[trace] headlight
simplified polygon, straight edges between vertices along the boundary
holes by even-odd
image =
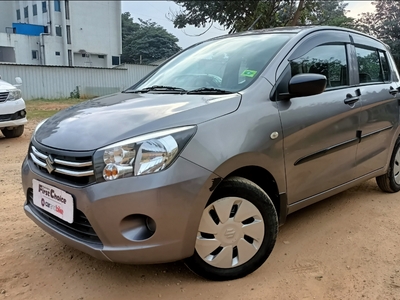
[[[9,93],[7,98],[6,101],[17,100],[21,98],[22,98],[21,90],[17,89],[11,89],[13,90],[8,90]]]
[[[131,176],[136,176],[158,172],[167,168],[176,158],[179,153],[195,133],[196,126],[185,126],[161,131],[144,135],[113,144],[98,150],[94,156],[96,175],[97,179],[103,178],[108,181]]]

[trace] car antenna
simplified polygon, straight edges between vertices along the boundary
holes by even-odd
[[[261,15],[260,14],[257,18],[248,29],[248,31],[253,30],[254,25],[256,24],[259,19],[260,19]]]

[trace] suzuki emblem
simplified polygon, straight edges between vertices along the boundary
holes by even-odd
[[[46,164],[46,168],[49,173],[51,173],[56,169],[53,167],[54,161],[50,154],[45,160]]]

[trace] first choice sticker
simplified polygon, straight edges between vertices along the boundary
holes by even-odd
[[[65,221],[69,223],[73,223],[73,219],[74,205],[72,195],[62,190],[47,184],[41,182],[34,179],[33,182],[33,203],[37,206],[46,211]]]

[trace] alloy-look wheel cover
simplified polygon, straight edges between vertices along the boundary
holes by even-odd
[[[400,184],[400,148],[399,148],[395,156],[394,162],[393,165],[393,171],[394,179],[397,184]]]
[[[232,268],[243,264],[249,261],[257,252],[262,244],[264,236],[264,222],[261,214],[257,207],[249,201],[245,199],[236,197],[226,197],[218,200],[206,207],[202,215],[198,232],[195,248],[199,256],[207,263],[212,266],[219,268]]]

